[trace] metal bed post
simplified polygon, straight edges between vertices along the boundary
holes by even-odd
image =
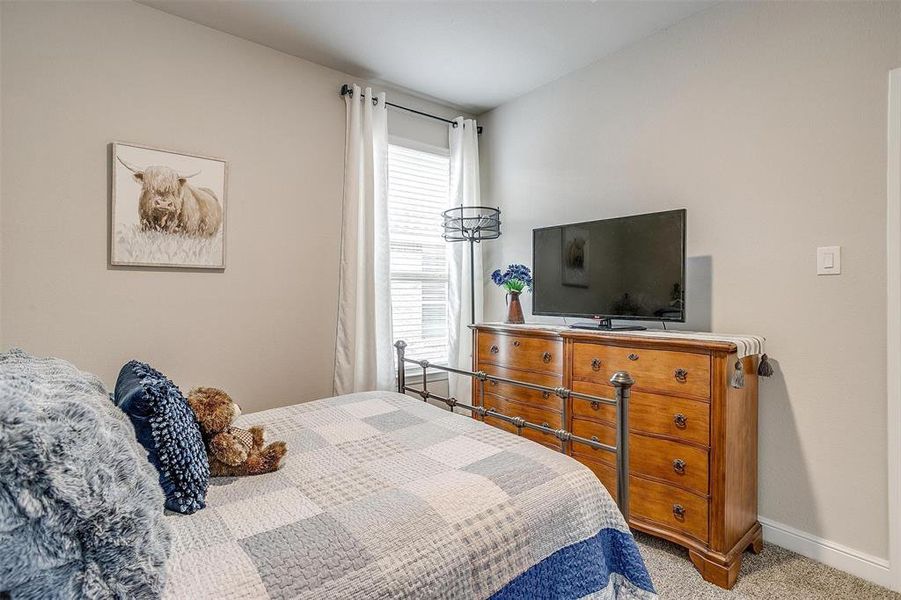
[[[425,360],[421,360],[419,364],[422,370],[422,390],[420,394],[424,402],[427,402],[429,397],[428,382],[428,372],[429,362]]]
[[[405,341],[401,340],[397,340],[394,345],[396,349],[397,357],[397,391],[402,394],[404,394],[406,390],[405,373],[405,349],[407,345]]]
[[[485,382],[486,380],[485,373],[481,371],[477,372],[477,376],[479,383],[479,405],[484,411],[485,403]]]
[[[569,421],[568,418],[568,406],[571,400],[570,391],[565,388],[558,388],[557,395],[561,398],[562,406],[562,423],[564,428]],[[563,439],[561,438],[563,453],[569,455],[572,453],[570,451],[572,442],[571,439]]]
[[[617,503],[627,523],[629,519],[629,452],[628,443],[629,421],[629,402],[631,394],[631,387],[635,382],[626,371],[617,371],[609,380],[616,390],[617,417],[616,440],[617,451],[616,455],[617,473]]]

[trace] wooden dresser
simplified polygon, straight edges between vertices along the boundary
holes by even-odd
[[[624,369],[634,378],[629,415],[630,526],[687,547],[692,562],[706,580],[728,589],[735,584],[745,548],[759,553],[762,547],[761,529],[757,516],[757,357],[743,359],[744,387],[736,390],[729,383],[736,357],[734,344],[677,338],[656,339],[635,335],[547,327],[487,324],[474,326],[474,370],[518,380],[612,398],[611,374]],[[564,427],[577,435],[615,445],[615,408],[572,398],[565,401],[555,395],[488,382],[484,403],[501,413],[556,428]],[[591,469],[613,496],[617,492],[613,454],[573,443],[571,455]],[[526,429],[522,435],[556,450],[564,450],[558,438]],[[485,422],[516,433],[516,427],[486,415]],[[479,403],[479,394],[473,393],[474,403]]]

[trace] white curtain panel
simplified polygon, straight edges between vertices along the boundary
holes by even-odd
[[[370,87],[363,90],[354,84],[352,95],[345,95],[346,109],[346,138],[343,213],[334,389],[336,395],[373,390],[391,390],[395,382],[391,313],[390,280],[390,257],[387,198],[387,159],[388,145],[386,99],[384,94],[379,95],[374,106]]]
[[[448,316],[449,340],[449,361],[452,366],[468,370],[472,369],[472,333],[468,326],[470,322],[471,303],[469,242],[448,243],[449,287],[449,312]],[[460,117],[455,120],[456,126],[449,125],[450,171],[450,207],[480,205],[479,155],[476,121]],[[474,244],[475,322],[481,322],[483,299],[482,254],[480,244]],[[471,399],[471,378],[450,374],[449,379],[449,394],[466,403]]]

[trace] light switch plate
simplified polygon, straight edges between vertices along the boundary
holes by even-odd
[[[829,246],[827,247],[821,247],[817,248],[817,275],[837,275],[841,273],[841,246]]]

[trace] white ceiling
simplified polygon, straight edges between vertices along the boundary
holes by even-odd
[[[399,2],[395,1],[363,2],[260,0],[233,0],[225,3],[206,0],[138,0],[143,4],[370,81],[398,87],[478,114],[595,61],[716,3],[710,0],[647,0],[583,2],[499,2],[485,1]]]

